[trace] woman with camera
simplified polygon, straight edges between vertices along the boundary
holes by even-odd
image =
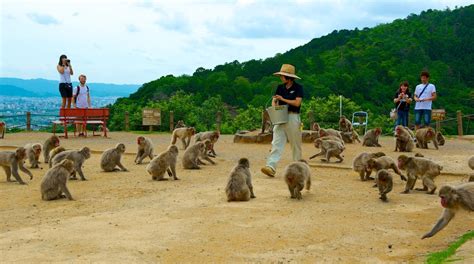
[[[67,57],[66,55],[61,55],[57,66],[57,70],[60,74],[59,89],[62,99],[62,101],[61,108],[65,108],[67,102],[67,108],[71,108],[71,103],[73,95],[71,77],[72,74],[73,76],[73,70],[70,61]]]
[[[400,125],[407,127],[408,125],[408,117],[410,108],[410,104],[412,101],[411,94],[409,90],[409,85],[407,81],[403,81],[405,82],[402,82],[394,97],[394,102],[397,109],[397,118],[395,126]]]

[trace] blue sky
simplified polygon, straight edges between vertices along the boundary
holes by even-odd
[[[77,76],[81,73],[87,74],[89,82],[126,83],[144,83],[168,74],[192,74],[197,67],[212,68],[217,65],[236,60],[243,61],[270,57],[306,43],[316,37],[323,36],[335,30],[371,27],[429,9],[442,9],[468,5],[474,1],[456,0],[436,0],[416,1],[360,0],[356,1],[334,0],[255,1],[251,0],[217,1],[206,0],[196,1],[175,0],[171,1],[74,0],[2,0],[0,4],[1,25],[0,40],[0,77],[59,79],[55,68],[60,54],[67,54],[71,60]]]

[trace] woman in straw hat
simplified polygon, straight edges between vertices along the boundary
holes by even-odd
[[[279,76],[282,82],[278,87],[272,101],[272,106],[281,105],[288,105],[289,118],[287,123],[283,124],[275,125],[273,132],[272,150],[267,160],[266,166],[260,170],[269,177],[274,177],[276,172],[276,166],[281,157],[284,148],[288,139],[292,149],[292,156],[294,161],[300,160],[302,155],[301,150],[302,137],[300,127],[301,123],[300,116],[300,109],[303,96],[303,87],[299,84],[295,82],[295,79],[300,79],[295,73],[295,66],[288,64],[283,64],[279,72],[274,73],[274,75]]]

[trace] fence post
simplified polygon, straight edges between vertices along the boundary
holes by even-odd
[[[310,127],[309,130],[312,130],[314,122],[314,113],[312,110],[308,112],[308,116],[309,122]]]
[[[221,128],[222,116],[222,112],[220,111],[218,111],[216,117],[216,124],[217,122],[216,127],[218,132],[220,133]]]
[[[459,109],[457,112],[457,122],[458,132],[458,136],[459,138],[463,136],[463,132],[462,119],[462,113]]]
[[[31,131],[31,112],[26,112],[26,129],[27,131]]]
[[[170,132],[173,132],[174,128],[174,112],[172,111],[171,110],[169,114],[170,116]]]
[[[125,119],[124,117],[125,121],[125,131],[127,131],[128,133],[129,129],[129,112],[127,112],[129,111],[125,112]]]

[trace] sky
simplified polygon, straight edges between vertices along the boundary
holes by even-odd
[[[89,82],[141,84],[169,74],[178,75],[186,74],[191,75],[199,67],[211,69],[218,65],[237,60],[241,62],[253,59],[264,59],[304,44],[315,38],[329,34],[334,30],[372,27],[430,9],[443,9],[469,5],[474,1],[458,0],[393,1],[389,0],[327,0],[259,1],[255,0],[187,1],[183,0],[163,1],[141,0],[131,1],[111,0],[0,0],[0,77],[59,79],[56,67],[61,54],[67,55],[77,76],[81,73],[86,74]]]

